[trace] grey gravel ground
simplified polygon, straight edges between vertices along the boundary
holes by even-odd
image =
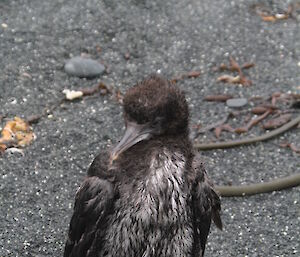
[[[1,0],[0,8],[0,114],[10,118],[17,115],[23,117],[38,113],[61,98],[63,88],[75,89],[91,86],[101,81],[125,92],[127,88],[150,73],[160,72],[169,78],[190,70],[202,70],[202,75],[195,79],[187,79],[176,84],[186,92],[191,109],[191,123],[209,124],[221,118],[230,110],[222,104],[202,102],[203,96],[214,93],[228,93],[247,98],[254,95],[267,95],[276,91],[300,92],[300,41],[299,12],[294,18],[273,23],[263,22],[250,6],[257,3],[263,3],[275,12],[286,9],[292,1],[196,0],[181,1],[177,0],[162,1],[130,0],[119,1],[109,0],[54,0],[50,1],[28,0]],[[36,137],[35,142],[24,150],[25,157],[17,153],[0,156],[0,256],[61,256],[76,190],[82,179],[89,164],[100,150],[117,141],[122,133],[123,124],[120,105],[110,96],[95,96],[64,104],[53,112],[53,117],[44,118],[33,127]],[[243,198],[222,198],[224,231],[219,233],[213,226],[205,256],[300,256],[300,210],[299,205],[300,187],[289,190]],[[263,181],[300,172],[299,156],[284,148],[279,148],[277,144],[285,139],[300,145],[299,128],[291,131],[276,139],[256,145],[226,150],[218,150],[203,153],[209,173],[216,184],[237,184]],[[254,81],[252,86],[247,88],[216,83],[217,74],[211,70],[217,64],[227,61],[230,54],[240,62],[254,61],[256,66],[245,73]],[[66,59],[85,53],[108,66],[108,73],[98,79],[88,80],[68,76],[62,68]],[[211,135],[205,135],[198,140],[207,141]],[[126,60],[123,55],[130,52],[130,59]],[[230,138],[231,134],[227,133],[223,138]],[[252,133],[262,133],[259,128]]]

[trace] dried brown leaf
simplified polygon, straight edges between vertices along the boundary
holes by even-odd
[[[226,64],[222,63],[221,63],[219,67],[219,71],[222,71],[229,70],[229,68]]]
[[[296,144],[292,143],[282,143],[278,145],[282,146],[280,147],[285,147],[286,149],[286,147],[290,148],[293,152],[300,154],[300,148],[294,145]]]
[[[220,127],[216,127],[214,131],[216,138],[219,138],[222,130],[221,125]]]
[[[248,131],[248,128],[244,127],[238,127],[240,128],[236,128],[235,131],[235,132],[239,134],[244,133]]]
[[[177,83],[177,82],[186,78],[195,78],[201,75],[201,72],[199,71],[190,71],[190,72],[183,74],[180,75],[175,77],[170,80],[171,83]]]
[[[273,15],[261,15],[262,20],[268,22],[273,22],[277,20],[275,16]]]
[[[85,96],[92,95],[100,91],[101,96],[102,95],[107,95],[105,94],[110,93],[110,90],[109,89],[104,83],[100,82],[100,83],[96,85],[91,87],[85,88],[80,89],[80,90],[83,94]]]
[[[229,58],[230,62],[230,69],[231,71],[235,71],[240,72],[241,70],[241,69],[239,65],[233,58],[233,57],[230,56]]]
[[[247,124],[247,128],[249,129],[251,128],[267,117],[272,111],[270,108],[269,110],[268,110],[263,114],[253,119]]]
[[[8,121],[3,129],[2,129],[0,141],[0,148],[5,150],[8,147],[15,145],[23,147],[30,144],[34,139],[34,135],[32,130],[28,123],[24,120],[18,117],[15,117],[14,120]]]
[[[256,125],[261,121],[267,117],[272,111],[271,109],[267,110],[266,112],[259,116],[255,118],[254,118],[250,121],[244,126],[239,128],[236,128],[235,131],[237,133],[242,133],[246,132],[252,128],[252,127]]]
[[[186,75],[187,78],[196,78],[200,76],[201,74],[201,72],[199,71],[190,71],[192,72],[188,72]]]
[[[235,84],[240,83],[241,80],[239,75],[235,76],[224,74],[226,75],[222,75],[217,78],[217,80],[218,82],[231,83]]]
[[[251,111],[254,115],[255,114],[259,115],[264,113],[269,109],[267,107],[261,106],[256,106],[258,107],[254,107]]]
[[[81,88],[80,90],[83,94],[85,96],[92,95],[99,91],[99,89],[98,85],[95,86],[87,88]]]
[[[226,94],[222,95],[209,95],[204,98],[205,101],[210,101],[221,102],[225,102],[229,99],[233,98],[233,96],[229,95],[225,95]]]
[[[264,129],[274,129],[280,127],[290,121],[292,116],[291,114],[283,114],[276,118],[270,120],[264,123],[263,126]]]
[[[232,132],[236,131],[228,124],[223,124],[215,128],[215,135],[218,139],[220,136],[222,131],[227,131]]]
[[[251,68],[255,66],[255,64],[251,62],[247,62],[249,63],[244,63],[241,67],[241,69],[247,69]]]
[[[240,72],[240,84],[242,84],[244,86],[251,86],[252,85],[252,81],[248,79]]]
[[[231,113],[230,113],[227,115],[222,119],[221,120],[214,123],[201,128],[197,133],[196,137],[200,134],[213,129],[222,125],[231,117],[234,115]]]

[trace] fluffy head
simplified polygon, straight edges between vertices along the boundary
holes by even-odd
[[[163,78],[156,75],[152,75],[128,90],[124,98],[124,106],[125,118],[126,120],[135,122],[139,124],[144,124],[148,123],[152,126],[156,127],[157,134],[173,134],[173,135],[187,132],[188,126],[188,120],[189,116],[188,107],[184,94],[179,89]]]

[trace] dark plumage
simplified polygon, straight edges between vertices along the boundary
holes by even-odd
[[[64,257],[100,257],[104,256],[111,257],[172,257],[176,256],[193,257],[203,256],[212,218],[220,230],[223,226],[219,215],[220,207],[220,200],[208,179],[202,164],[195,159],[193,154],[192,145],[188,137],[188,109],[184,94],[178,89],[162,78],[157,76],[152,76],[128,90],[124,98],[124,113],[126,125],[126,132],[121,141],[108,153],[99,154],[90,166],[87,176],[76,194],[75,205],[64,253]]]

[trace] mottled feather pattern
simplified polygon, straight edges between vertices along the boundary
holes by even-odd
[[[208,178],[202,163],[195,159],[192,144],[188,137],[188,106],[183,93],[176,87],[157,75],[153,75],[128,90],[124,98],[124,113],[126,128],[125,134],[118,144],[110,151],[100,154],[95,158],[88,171],[88,175],[76,195],[74,211],[71,221],[64,257],[203,257],[212,219],[220,229],[222,225],[220,217],[220,200]]]
[[[73,253],[77,249],[86,249],[86,255],[64,255],[68,256],[97,256],[114,257],[133,256],[155,257],[160,256],[169,257],[173,256],[198,257],[203,256],[212,218],[216,217],[216,225],[221,228],[221,220],[219,215],[220,207],[220,201],[218,196],[214,191],[202,163],[197,160],[193,161],[193,167],[188,166],[192,161],[186,159],[194,157],[189,153],[181,150],[175,145],[166,148],[160,141],[148,141],[146,149],[139,144],[133,147],[133,151],[126,154],[119,161],[124,170],[120,170],[118,165],[110,170],[104,169],[107,158],[102,158],[107,154],[101,153],[102,157],[97,157],[89,169],[90,176],[85,180],[77,193],[73,217],[71,222],[70,235],[74,235],[72,223],[78,230],[86,225],[85,231],[76,231],[75,235],[82,233],[77,242],[68,245],[73,245]],[[131,169],[137,169],[144,177],[132,183]],[[92,222],[96,224],[98,220],[103,220],[102,216],[107,209],[109,204],[110,213],[106,212],[106,224],[102,223],[93,227]],[[77,214],[81,208],[80,216],[87,217],[91,225],[81,224]],[[127,162],[127,155],[135,155],[135,151],[140,153],[135,162]],[[90,240],[89,252],[82,239]],[[100,215],[98,219],[94,215]],[[103,173],[99,168],[103,168]]]
[[[151,158],[150,168],[150,172],[145,179],[138,184],[135,191],[128,195],[128,189],[124,192],[120,192],[121,198],[117,200],[116,205],[115,213],[110,219],[111,224],[110,229],[105,239],[107,243],[103,250],[105,253],[105,248],[109,249],[108,256],[143,256],[147,257],[162,256],[191,256],[191,252],[193,241],[193,233],[191,217],[191,210],[188,204],[189,198],[185,180],[184,158],[178,154],[165,151],[161,153],[157,154]]]

